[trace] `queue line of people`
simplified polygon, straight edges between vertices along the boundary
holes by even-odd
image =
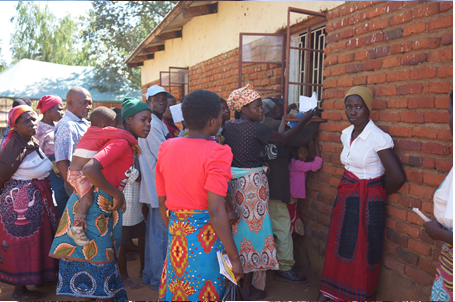
[[[287,127],[284,122],[283,99],[263,98],[250,84],[232,92],[226,102],[213,92],[199,90],[188,94],[181,103],[186,131],[181,131],[173,122],[169,109],[176,99],[157,84],[147,90],[146,103],[128,97],[123,101],[121,113],[102,107],[94,109],[87,122],[92,103],[90,92],[77,86],[67,93],[67,109],[63,116],[61,99],[56,96],[44,96],[37,105],[44,117],[39,123],[31,106],[19,104],[10,111],[8,117],[9,132],[0,154],[0,231],[3,239],[0,251],[0,281],[16,286],[12,297],[17,300],[41,299],[44,293],[27,289],[26,285],[38,285],[57,280],[57,294],[94,299],[128,300],[126,290],[140,287],[126,273],[126,247],[132,238],[139,238],[142,282],[159,291],[159,300],[221,300],[228,282],[219,272],[217,250],[226,252],[231,262],[235,278],[241,282],[244,300],[256,300],[265,298],[266,270],[275,270],[275,280],[299,284],[306,282],[306,278],[295,264],[291,230],[302,234],[304,227],[295,223],[300,219],[295,199],[305,197],[306,172],[319,170],[322,165],[317,137],[318,123],[310,121],[315,112],[307,111],[293,128]],[[354,86],[345,96],[345,112],[351,125],[340,134],[343,145],[341,161],[345,168],[332,212],[319,299],[348,300],[374,300],[377,295],[386,217],[386,197],[400,189],[406,178],[400,162],[393,151],[393,140],[369,119],[373,100],[370,89]],[[448,264],[453,263],[452,235],[453,217],[447,212],[454,207],[451,181],[445,181],[435,194],[435,220],[423,225],[431,238],[445,241],[431,299],[453,298],[452,273]],[[314,162],[308,161],[308,144],[314,140],[316,155]],[[236,112],[236,119],[228,123],[230,110]],[[52,190],[57,203],[55,208],[52,200]],[[449,110],[452,119],[452,94]]]

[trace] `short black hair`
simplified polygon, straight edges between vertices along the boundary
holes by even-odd
[[[185,123],[190,130],[199,130],[203,129],[212,118],[217,118],[221,110],[221,104],[220,106],[219,96],[215,93],[210,91],[204,90],[196,90],[185,96],[182,102],[182,112]]]
[[[115,112],[112,110],[106,107],[102,106],[95,108],[92,112],[90,116],[91,125],[94,126],[98,127],[102,127],[103,124],[108,124],[115,121],[117,116]]]
[[[13,101],[12,108],[14,108],[21,105],[27,105],[26,101],[25,103],[24,100],[20,99],[16,99]]]
[[[122,113],[122,109],[116,107],[112,107],[111,110],[113,110],[116,114],[117,123],[120,124],[122,123],[121,115]]]
[[[165,94],[166,92],[166,98],[169,99],[176,99],[172,94],[166,91]]]
[[[226,103],[227,105],[227,101],[225,99],[221,98],[220,99],[220,105],[222,103]]]
[[[22,98],[22,99],[27,105],[31,107],[32,106],[32,102],[30,98]]]

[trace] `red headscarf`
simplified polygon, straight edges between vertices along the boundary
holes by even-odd
[[[8,124],[11,128],[8,133],[7,137],[3,143],[2,146],[3,147],[9,139],[13,136],[16,131],[14,128],[14,125],[16,121],[19,116],[26,112],[34,112],[32,108],[30,106],[26,105],[21,105],[11,109],[8,114]]]
[[[56,105],[61,103],[63,101],[62,100],[59,96],[51,95],[44,95],[39,101],[37,107],[37,109],[39,109],[41,113],[42,114],[49,109]]]

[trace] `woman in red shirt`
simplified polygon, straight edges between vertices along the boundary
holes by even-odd
[[[218,94],[203,90],[197,90],[186,96],[182,104],[182,111],[185,122],[189,130],[187,137],[169,140],[161,144],[156,167],[156,184],[161,215],[169,230],[168,253],[164,266],[159,292],[160,300],[176,300],[180,301],[191,300],[222,300],[226,285],[226,278],[220,274],[216,251],[226,251],[232,264],[237,282],[243,275],[242,267],[237,249],[233,239],[229,222],[224,203],[227,190],[227,184],[231,177],[230,167],[233,156],[230,147],[221,145],[209,139],[216,134],[222,123],[222,114]]]

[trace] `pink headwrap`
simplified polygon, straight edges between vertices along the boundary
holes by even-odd
[[[62,100],[59,96],[51,95],[44,95],[39,101],[37,107],[37,109],[39,109],[41,113],[42,114],[49,109],[50,109],[56,105],[60,104],[62,101]]]
[[[239,112],[240,112],[243,107],[244,106],[256,100],[257,99],[261,98],[261,97],[259,93],[253,86],[248,83],[246,86],[239,89],[233,91],[228,98],[227,101],[228,106],[231,111],[235,110]]]
[[[26,105],[21,105],[13,108],[9,111],[8,116],[8,124],[10,127],[7,137],[3,143],[2,146],[3,147],[9,139],[13,136],[16,131],[14,127],[14,125],[16,121],[19,116],[26,112],[32,112],[34,113],[33,109],[30,106]]]

